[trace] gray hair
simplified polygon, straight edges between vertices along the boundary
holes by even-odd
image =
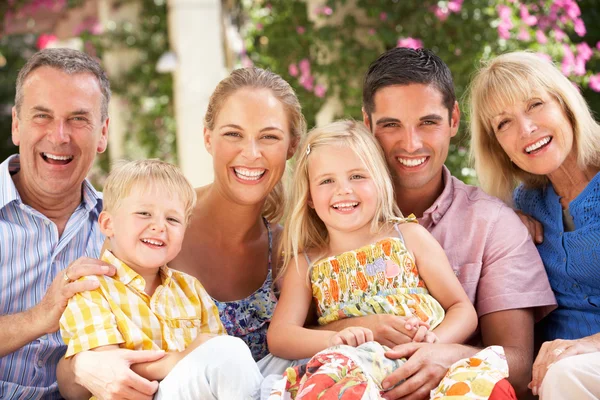
[[[101,115],[102,122],[108,117],[108,105],[111,95],[110,84],[105,72],[97,61],[90,56],[82,52],[76,50],[65,48],[48,48],[40,51],[34,54],[27,62],[19,72],[16,83],[16,88],[15,103],[17,114],[19,114],[23,99],[23,85],[26,79],[35,69],[45,66],[52,67],[68,74],[89,73],[93,74],[98,80],[102,94]]]

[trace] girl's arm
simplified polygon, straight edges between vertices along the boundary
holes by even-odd
[[[294,360],[312,357],[318,352],[334,345],[344,343],[355,346],[372,339],[372,333],[362,328],[350,328],[338,333],[334,331],[308,329],[303,327],[312,301],[312,292],[308,279],[308,266],[306,260],[299,258],[297,268],[295,259],[291,260],[284,275],[281,290],[281,294],[269,327],[267,335],[268,346],[271,354],[282,358]]]
[[[442,248],[432,235],[422,226],[415,224],[403,224],[400,228],[405,239],[407,247],[414,255],[419,273],[431,295],[439,302],[446,312],[445,319],[433,330],[441,343],[463,343],[474,333],[477,327],[478,320],[476,312],[464,290],[454,273]]]

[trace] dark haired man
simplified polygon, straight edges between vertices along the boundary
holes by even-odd
[[[535,321],[555,307],[555,300],[539,255],[525,227],[513,211],[499,200],[488,196],[479,188],[467,185],[451,175],[445,165],[451,138],[457,134],[460,118],[459,107],[455,97],[451,72],[443,61],[428,49],[395,48],[383,54],[371,64],[365,77],[363,91],[363,120],[382,146],[393,179],[397,203],[404,215],[413,213],[442,245],[457,276],[478,312],[479,330],[469,345],[447,344],[404,343],[406,339],[402,332],[403,318],[392,316],[371,316],[351,321],[373,329],[377,341],[396,347],[387,355],[391,358],[409,357],[408,361],[383,382],[390,387],[405,379],[403,383],[386,393],[385,397],[391,399],[421,399],[429,397],[429,391],[437,386],[452,363],[475,354],[481,346],[500,345],[504,347],[510,370],[509,380],[519,395],[524,395],[530,382],[533,357],[533,326]]]

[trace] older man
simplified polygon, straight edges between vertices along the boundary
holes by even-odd
[[[15,106],[12,112],[12,140],[19,148],[19,154],[11,156],[0,165],[0,399],[60,399],[56,378],[56,367],[66,348],[58,331],[60,317],[73,293],[96,288],[97,282],[73,282],[82,276],[93,274],[114,274],[113,268],[97,260],[103,240],[96,221],[102,208],[100,195],[86,179],[96,155],[106,150],[109,119],[107,113],[110,96],[109,82],[98,62],[83,53],[68,49],[48,49],[34,54],[20,72],[17,80]],[[147,355],[142,353],[139,361],[146,361]]]

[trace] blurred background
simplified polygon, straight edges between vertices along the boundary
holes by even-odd
[[[202,145],[203,118],[210,95],[218,82],[234,68],[252,65],[268,68],[284,77],[297,92],[310,128],[341,117],[360,119],[362,78],[369,64],[383,51],[398,46],[431,48],[451,67],[463,114],[460,134],[453,140],[447,165],[456,176],[470,183],[476,183],[476,177],[468,162],[468,119],[465,95],[468,83],[479,62],[507,51],[530,50],[553,60],[582,92],[597,116],[600,108],[600,0],[499,0],[441,1],[419,0],[207,0],[0,0],[0,161],[18,151],[11,143],[11,109],[14,103],[16,75],[23,64],[35,51],[48,47],[69,47],[82,50],[100,59],[109,75],[114,95],[109,112],[111,120],[108,151],[99,158],[91,173],[90,179],[100,188],[112,161],[119,159],[159,158],[179,164],[195,186],[212,181],[212,161]]]

